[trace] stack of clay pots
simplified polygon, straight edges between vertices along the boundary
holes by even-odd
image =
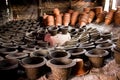
[[[116,13],[115,11],[114,21],[115,25],[119,26],[120,24],[120,6],[118,6],[117,9]]]

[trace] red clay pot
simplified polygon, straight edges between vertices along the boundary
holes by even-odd
[[[68,26],[70,22],[70,13],[65,13],[63,17],[63,24],[64,26]]]

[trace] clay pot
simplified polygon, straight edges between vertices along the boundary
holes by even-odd
[[[117,47],[113,47],[115,48],[112,48],[112,50],[114,53],[115,62],[118,64],[120,64],[120,52],[118,48]]]
[[[30,56],[33,57],[41,57],[39,56],[47,58],[49,54],[48,50],[46,49],[41,49],[37,50],[31,53]]]
[[[16,59],[5,59],[1,61],[0,62],[0,76],[1,74],[0,78],[4,80],[10,80],[8,79],[13,80],[17,80],[18,78],[17,72],[18,70],[18,60]]]
[[[67,51],[71,54],[71,57],[72,59],[77,58],[82,58],[83,60],[84,56],[84,53],[87,51],[85,49],[76,47],[77,48],[73,48]]]
[[[58,32],[58,28],[56,27],[50,27],[49,26],[48,31],[51,35],[51,36],[55,36]]]
[[[70,76],[72,67],[76,64],[76,62],[70,59],[65,58],[63,59],[52,59],[47,62],[47,66],[51,68],[52,74],[53,79],[51,80],[68,80],[69,76]]]
[[[55,25],[54,20],[54,16],[50,15],[48,16],[47,17],[47,25],[50,26],[54,26]]]
[[[117,11],[115,12],[114,19],[114,23],[117,27],[118,26],[120,25],[120,6],[117,6]]]
[[[69,58],[71,55],[67,52],[63,50],[52,50],[54,51],[50,51],[49,56],[51,58]]]
[[[80,15],[78,22],[78,23],[80,26],[81,27],[85,26],[88,22],[89,14],[86,13],[82,13],[84,14]]]
[[[58,8],[54,8],[53,11],[53,13],[55,16],[60,15],[60,10]]]
[[[29,55],[23,52],[16,52],[18,53],[9,54],[5,56],[5,58],[10,59],[20,59],[24,58],[28,56]]]
[[[100,49],[93,49],[85,53],[86,57],[87,55],[89,59],[91,62],[93,67],[98,68],[102,67],[104,63],[104,57],[108,55],[108,51]]]
[[[113,59],[113,54],[111,50],[113,48],[113,44],[109,42],[107,43],[105,43],[97,45],[96,48],[106,50],[109,52],[109,55],[106,56],[106,59],[111,58],[109,59]]]
[[[60,27],[62,34],[67,34],[68,32],[68,26],[62,26]]]
[[[89,71],[89,70],[85,68],[85,65],[83,59],[79,58],[75,58],[77,59],[73,59],[76,63],[76,64],[73,68],[74,72],[73,70],[73,75],[78,76],[82,76],[88,73]]]
[[[88,23],[91,23],[93,20],[95,16],[95,12],[93,11],[91,11],[87,14],[89,14]]]
[[[63,24],[64,26],[68,26],[70,22],[70,13],[65,13],[63,17]]]
[[[101,12],[103,13],[99,13],[97,16],[97,20],[96,18],[95,23],[98,23],[96,24],[103,22],[104,22],[106,14],[105,12]]]
[[[96,8],[95,6],[95,10],[96,16],[99,14],[103,13],[103,7],[101,6],[97,6]]]
[[[113,21],[114,13],[116,11],[112,10],[108,12],[105,18],[105,24],[108,25]]]
[[[79,13],[80,12],[76,11],[74,12],[73,12],[71,16],[71,20],[70,24],[73,26],[75,26],[76,23],[79,15]]]
[[[28,79],[33,80],[35,80],[41,76],[44,75],[44,70],[45,72],[44,66],[46,62],[46,59],[42,57],[27,57],[25,58],[24,58],[21,60],[21,64],[25,69]]]
[[[62,15],[60,14],[61,15],[56,15],[55,18],[56,18],[55,21],[55,25],[58,26],[62,25]]]
[[[90,12],[91,8],[89,7],[85,7],[84,9],[83,7],[83,12],[88,13]]]

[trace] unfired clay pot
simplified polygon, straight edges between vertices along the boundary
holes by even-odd
[[[23,58],[20,63],[21,63],[21,65],[25,68],[26,74],[27,75],[28,79],[33,80],[35,80],[46,73],[44,73],[45,71],[44,66],[46,62],[46,59],[42,57],[25,57],[27,58]]]
[[[72,67],[76,64],[76,62],[70,59],[64,58],[65,59],[61,58],[63,59],[52,59],[47,62],[47,66],[51,68],[53,80],[68,80],[69,76],[70,76]]]
[[[108,51],[100,49],[96,49],[98,48],[94,49],[93,49],[85,53],[86,57],[87,55],[89,59],[90,60],[93,66],[94,67],[99,68],[103,66],[104,62],[104,57],[108,55],[109,54]]]

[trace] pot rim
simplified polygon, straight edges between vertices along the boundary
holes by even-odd
[[[102,44],[98,44],[96,47],[96,48],[101,49],[111,49],[114,45],[111,43],[110,42],[111,45],[107,47],[101,47]]]
[[[71,49],[67,51],[70,53],[72,53],[70,54],[74,56],[77,55],[83,54],[87,51],[83,48],[79,48],[79,49],[83,49],[82,50],[81,52],[72,52],[74,53],[70,52],[71,50]],[[73,49],[77,49],[77,48],[73,48]]]
[[[43,62],[37,64],[26,64],[26,63],[24,63],[25,60],[29,58],[33,58],[33,57],[27,57],[22,59],[20,62],[20,63],[24,68],[37,68],[37,67],[40,67],[42,66],[45,65],[46,62],[47,61],[44,57],[36,57],[36,58],[40,58],[43,59]],[[34,58],[35,58],[35,57]]]
[[[56,65],[51,63],[51,61],[56,60],[63,60],[60,58],[61,59],[57,59],[53,58],[55,59],[51,59],[47,61],[46,65],[52,68],[56,67],[57,68],[68,68],[73,66],[77,64],[76,63],[74,60],[66,58],[65,59],[71,60],[71,63],[70,63],[66,65]]]
[[[108,55],[109,53],[107,50],[97,49],[100,50],[104,51],[104,54],[100,54],[96,55],[93,54],[93,55],[89,53],[93,53],[91,52],[96,49],[93,49],[88,51],[85,53],[86,56],[91,57],[103,57]]]
[[[55,52],[63,52],[67,54],[67,55],[63,57],[58,57],[61,58],[69,58],[71,56],[70,53],[66,52],[68,51],[62,50],[52,50],[54,51],[49,51],[49,54],[51,58],[55,58],[57,57],[54,57],[51,55]],[[58,59],[59,58],[57,58],[57,59]]]
[[[30,53],[30,55],[32,57],[36,56],[37,57],[37,55],[35,55],[36,52],[38,52],[40,55],[41,53],[39,53],[39,52],[41,52],[42,49],[36,50]],[[47,57],[48,54],[49,54],[49,51],[46,50],[46,51],[48,54],[44,54],[43,52],[42,55],[41,55],[42,57]],[[42,55],[43,55],[43,56]]]
[[[6,55],[5,58],[10,59],[18,59],[23,58],[28,56],[28,54],[26,53],[20,52],[22,53],[14,53]],[[22,54],[19,56],[20,55],[17,56],[13,56],[16,54]]]

